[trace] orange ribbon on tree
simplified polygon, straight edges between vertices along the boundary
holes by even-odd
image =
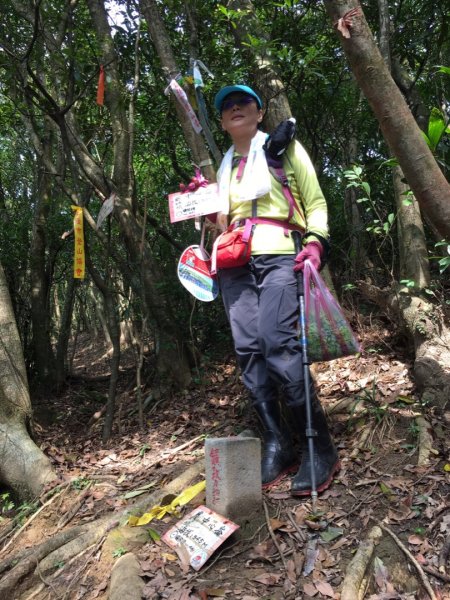
[[[105,77],[104,66],[100,64],[100,71],[99,76],[97,93],[97,97],[96,101],[98,105],[103,106],[104,102],[105,84]]]
[[[72,205],[72,210],[74,210],[74,239],[75,243],[74,254],[74,278],[79,279],[84,279],[85,275],[85,260],[84,237],[84,231],[83,208],[78,206]]]

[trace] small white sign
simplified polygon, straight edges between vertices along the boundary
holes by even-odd
[[[169,194],[169,202],[170,220],[172,223],[205,215],[217,212],[219,204],[218,186],[216,182],[200,188],[193,192],[180,193],[182,192]]]
[[[164,542],[176,551],[182,561],[188,561],[194,570],[199,570],[205,563],[213,553],[239,526],[206,507],[202,505],[193,510],[170,529],[166,533],[162,538]]]

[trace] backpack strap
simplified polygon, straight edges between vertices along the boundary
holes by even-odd
[[[287,220],[289,222],[294,213],[294,209],[300,210],[299,209],[290,187],[288,179],[284,170],[283,166],[278,166],[276,167],[269,165],[269,170],[277,181],[281,184],[283,193],[287,201],[289,209]]]

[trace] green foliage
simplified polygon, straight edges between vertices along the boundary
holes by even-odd
[[[81,476],[71,481],[71,486],[75,489],[80,491],[85,489],[91,484],[91,480],[86,478],[82,476]]]
[[[450,130],[449,129],[448,123],[443,112],[439,109],[434,107],[431,111],[428,124],[427,134],[422,132],[423,137],[432,151],[435,152],[444,134],[448,134]]]
[[[384,220],[381,216],[377,206],[373,200],[370,185],[363,177],[363,170],[361,166],[355,165],[352,168],[343,172],[344,176],[349,182],[347,188],[353,187],[362,191],[362,196],[357,199],[357,204],[362,204],[367,216],[371,222],[367,226],[365,230],[377,236],[385,236],[389,234],[395,222],[395,214],[391,213],[387,214]]]
[[[129,551],[125,548],[123,547],[119,547],[115,549],[112,554],[113,558],[118,558],[126,554]]]
[[[450,266],[450,242],[443,240],[436,243],[434,248],[443,248],[449,256],[439,257],[434,256],[432,259],[437,260],[439,266],[439,270],[441,274]]]
[[[10,510],[14,509],[15,505],[14,501],[11,498],[11,496],[9,492],[5,492],[1,494],[0,495],[0,512],[3,514],[10,511]]]

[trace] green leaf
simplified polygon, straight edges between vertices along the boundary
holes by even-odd
[[[437,72],[444,73],[450,75],[450,67],[444,66],[439,66],[439,68]]]
[[[389,224],[390,224],[391,226],[394,221],[395,217],[394,213],[390,213],[387,218]]]
[[[370,196],[371,190],[369,183],[364,181],[361,185],[364,190],[368,196]]]
[[[139,488],[126,493],[123,497],[126,499],[134,498],[135,497],[145,493],[150,488],[155,486],[156,482],[157,481],[155,481]]]
[[[147,530],[149,535],[153,541],[159,541],[161,538],[160,534],[155,530],[151,528],[150,528]]]
[[[397,159],[395,158],[391,158],[384,161],[380,164],[380,167],[386,166],[390,167],[394,167],[399,165],[399,163]]]
[[[441,110],[435,107],[431,111],[428,126],[428,138],[431,144],[432,150],[435,150],[446,128],[446,123],[445,118]]]
[[[430,140],[425,132],[421,131],[421,133],[427,144],[430,149],[433,150],[432,145]]]
[[[392,490],[385,484],[382,482],[381,481],[379,485],[383,494],[387,496],[392,496],[394,495]]]
[[[320,536],[324,542],[329,542],[339,537],[343,534],[344,530],[341,528],[332,527],[330,526],[324,531],[320,532]]]
[[[408,404],[412,404],[415,402],[414,398],[413,398],[409,396],[400,395],[397,397],[397,401],[402,402]]]

